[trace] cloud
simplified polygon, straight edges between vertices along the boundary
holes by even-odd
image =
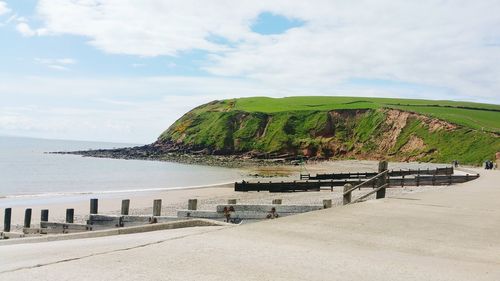
[[[68,66],[71,65],[76,64],[77,61],[71,58],[61,58],[57,59],[51,58],[34,58],[35,62],[39,64],[45,65],[48,67],[52,69],[58,70],[65,71],[69,70]]]
[[[139,57],[172,56],[180,57],[192,50],[199,50],[209,58],[201,64],[208,77],[81,78],[17,77],[0,77],[0,96],[2,100],[0,132],[12,132],[14,124],[19,124],[19,130],[31,126],[54,137],[141,141],[151,140],[186,111],[197,105],[215,99],[248,96],[335,95],[449,99],[497,103],[500,90],[500,28],[500,18],[497,12],[498,0],[465,1],[422,0],[417,2],[388,0],[371,1],[363,0],[260,1],[256,0],[170,1],[149,0],[137,1],[113,0],[39,0],[36,10],[37,25],[17,17],[17,29],[26,36],[59,36],[64,34],[83,36],[95,48],[109,54],[125,54]],[[251,27],[263,12],[298,20],[305,24],[278,34],[264,35],[253,32]],[[35,62],[63,71],[77,62],[44,58]],[[28,110],[20,110],[26,102],[38,106]],[[57,119],[65,120],[62,126],[57,125]]]
[[[164,77],[80,79],[70,78],[28,77],[0,77],[0,129],[0,134],[21,135],[37,137],[128,142],[146,143],[154,141],[160,133],[186,112],[196,106],[217,99],[230,98],[239,95],[270,95],[278,96],[286,94],[275,91],[270,91],[264,86],[259,86],[244,80],[194,77]]]
[[[326,95],[396,97],[422,97],[425,93],[417,89],[409,92],[402,87],[384,88],[386,89],[359,86],[353,87],[340,86],[335,89],[324,89],[273,87],[269,84],[242,79],[209,77],[161,77],[94,78],[0,77],[0,134],[21,135],[37,137],[145,143],[154,141],[159,134],[185,113],[195,107],[213,100],[227,99],[236,97],[263,96],[280,97],[298,95]]]
[[[7,3],[3,1],[0,1],[0,16],[7,14],[11,12],[11,11],[10,7],[9,9]]]
[[[318,0],[314,1],[230,1],[226,0],[200,1],[193,0],[171,1],[146,0],[137,2],[118,0],[74,0],[40,0],[37,7],[37,15],[43,23],[41,27],[34,30],[22,22],[18,28],[27,36],[50,34],[69,34],[85,36],[91,45],[107,53],[143,56],[178,56],[189,50],[201,50],[209,53],[210,61],[204,64],[204,70],[216,76],[241,77],[267,83],[275,87],[333,89],[354,78],[377,79],[418,84],[429,88],[445,88],[462,100],[473,96],[494,98],[500,90],[500,65],[495,62],[500,60],[500,47],[490,43],[500,41],[500,18],[495,12],[498,0],[467,1],[463,0],[453,1],[423,0],[417,3],[390,0],[370,1],[363,0],[347,1]],[[289,29],[285,33],[267,36],[252,32],[251,27],[263,12],[304,21],[304,26]],[[433,97],[435,93],[430,92],[427,97]]]
[[[20,33],[25,37],[41,36],[46,35],[48,34],[47,29],[44,28],[32,29],[26,20],[22,17],[18,18],[17,19],[18,23],[16,25],[16,30]]]

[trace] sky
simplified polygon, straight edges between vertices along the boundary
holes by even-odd
[[[186,0],[20,0],[0,1],[0,135],[15,135],[48,138],[143,143],[153,142],[174,121],[195,106],[217,99],[253,96],[283,97],[301,95],[366,96],[459,100],[500,104],[500,0],[429,0],[411,1],[389,0],[315,0],[305,1],[283,0],[208,0],[204,1]]]

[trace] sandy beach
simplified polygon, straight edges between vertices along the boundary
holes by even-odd
[[[240,280],[462,280],[499,280],[499,224],[500,213],[496,199],[499,194],[498,184],[500,172],[474,169],[482,174],[479,179],[458,185],[428,189],[422,192],[400,190],[407,193],[379,200],[370,200],[362,203],[312,212],[239,226],[200,227],[75,240],[0,246],[0,253],[7,261],[0,266],[0,279],[11,280],[50,280],[54,279],[75,280],[91,279],[96,280],[219,280],[223,279]],[[295,196],[326,195],[332,194],[325,192],[288,194],[291,201]]]
[[[226,203],[228,199],[237,199],[240,203],[257,204],[269,204],[274,199],[282,199],[284,204],[322,204],[322,199],[333,199],[333,205],[341,204],[341,187],[334,188],[333,193],[329,189],[318,192],[276,193],[263,192],[234,192],[234,183],[227,183],[219,185],[182,188],[178,189],[167,189],[159,191],[109,192],[105,192],[92,194],[46,195],[11,197],[0,199],[1,214],[0,222],[3,226],[3,208],[12,207],[12,219],[13,229],[22,229],[25,208],[32,208],[32,223],[36,225],[40,220],[40,210],[49,208],[49,221],[64,222],[66,209],[75,208],[75,222],[84,223],[89,213],[89,198],[99,198],[99,213],[108,214],[119,214],[122,199],[130,199],[130,214],[143,215],[148,215],[152,214],[153,199],[162,199],[162,215],[175,216],[177,210],[186,208],[188,199],[198,199],[198,209],[207,210],[214,210],[216,205]],[[300,173],[309,173],[366,172],[372,172],[377,170],[377,161],[367,161],[349,160],[312,163],[302,166],[284,166],[258,167],[248,168],[245,180],[254,181],[265,181],[294,180],[298,179]],[[402,194],[420,192],[431,189],[438,189],[442,187],[421,186],[389,189],[387,195],[389,197],[396,197]],[[389,163],[389,169],[408,169],[442,167],[447,164],[407,163]],[[250,176],[254,174],[267,175],[273,175],[274,177],[259,178]],[[361,193],[369,191],[365,189],[355,193]]]

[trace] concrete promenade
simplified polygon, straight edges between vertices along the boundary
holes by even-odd
[[[481,177],[475,181],[434,190],[356,204],[239,226],[211,226],[77,240],[0,246],[0,280],[385,280],[500,280],[500,171],[475,170],[481,173]]]

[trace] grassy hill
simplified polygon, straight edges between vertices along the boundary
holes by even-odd
[[[449,101],[406,99],[380,98],[333,97],[320,96],[316,97],[297,97],[275,98],[261,97],[245,98],[223,101],[229,105],[233,104],[233,110],[239,110],[249,112],[261,112],[270,113],[286,111],[300,111],[319,110],[323,111],[341,109],[367,109],[390,108],[405,110],[427,115],[454,123],[477,129],[500,133],[500,105]]]
[[[266,154],[300,156],[320,158],[353,158],[372,159],[387,158],[395,160],[414,160],[438,162],[447,162],[457,159],[464,163],[478,164],[487,159],[492,159],[495,153],[500,150],[500,105],[445,101],[376,98],[338,97],[322,97],[301,97],[273,98],[261,97],[234,99],[212,102],[193,109],[178,120],[158,138],[157,144],[189,151],[201,151],[212,154],[245,154],[251,156]]]

